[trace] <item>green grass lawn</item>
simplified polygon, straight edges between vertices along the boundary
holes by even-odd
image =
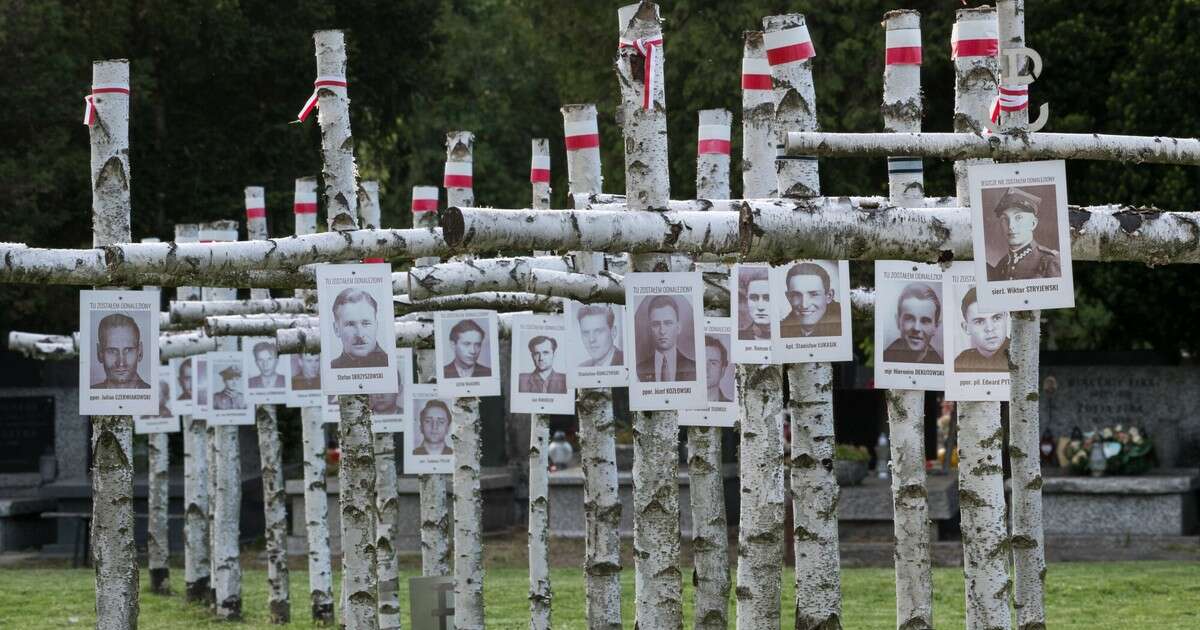
[[[1200,628],[1200,562],[1163,563],[1053,564],[1047,577],[1048,625],[1056,630],[1079,629],[1153,628],[1159,630]],[[93,573],[87,569],[28,569],[0,568],[0,628],[24,630],[94,626]],[[893,572],[889,569],[845,569],[843,578],[845,628],[894,628]],[[522,569],[494,568],[487,571],[486,598],[488,627],[501,630],[527,628],[527,577]],[[217,622],[202,608],[185,604],[181,596],[158,596],[142,591],[140,629],[178,629],[230,625]],[[584,628],[581,571],[564,568],[553,570],[554,628]],[[936,569],[935,574],[935,626],[942,628],[963,627],[963,583],[960,569]],[[244,622],[232,628],[270,628],[265,615],[265,573],[261,570],[247,570],[244,577]],[[291,572],[294,626],[310,627],[306,575],[299,571]],[[623,572],[625,626],[632,628],[632,569]],[[690,628],[690,579],[685,579],[685,604]],[[783,608],[783,628],[792,628],[790,604]],[[784,602],[792,601],[791,575],[785,581]],[[173,586],[180,591],[182,571],[173,570]],[[406,600],[404,626],[409,627]],[[143,588],[149,574],[142,570]]]

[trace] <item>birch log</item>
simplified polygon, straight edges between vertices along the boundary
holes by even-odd
[[[278,407],[274,405],[256,405],[255,418],[263,492],[265,548],[267,565],[268,611],[270,621],[275,624],[290,623],[290,597],[287,558],[287,515],[283,471],[283,462],[278,424]],[[246,225],[248,238],[252,240],[264,240],[268,238],[264,188],[256,186],[245,188]],[[279,309],[286,300],[272,300],[269,289],[252,289],[250,302],[259,307]],[[203,314],[206,303],[200,301],[199,308]],[[304,302],[293,298],[293,302]]]
[[[211,316],[204,319],[204,331],[209,337],[228,336],[274,336],[277,331],[286,328],[317,328],[320,320],[311,315],[237,315],[233,316]]]
[[[10,351],[18,353],[27,358],[39,360],[67,360],[78,357],[78,349],[76,341],[71,336],[9,331],[5,348]]]
[[[531,166],[530,175],[532,202],[531,208],[538,209],[550,209],[551,197],[550,177],[551,173],[550,162],[549,140],[545,138],[536,138],[531,141]]]
[[[438,474],[424,474],[418,476],[421,525],[422,576],[449,576],[453,571],[451,558],[453,537],[450,509],[448,499],[450,475]],[[426,383],[436,382],[437,374],[437,365],[435,352],[432,347],[416,349],[415,354],[419,382]]]
[[[134,538],[133,489],[133,422],[131,416],[92,416],[92,498],[91,547],[95,559],[96,627],[101,630],[135,628],[138,620],[138,571]],[[93,246],[103,246],[130,241],[129,93],[108,91],[88,96],[95,113],[94,124],[90,125]],[[129,65],[126,59],[93,62],[92,88],[119,86],[129,88]]]
[[[501,311],[526,311],[560,313],[564,311],[565,301],[558,298],[523,292],[496,292],[476,293],[436,297],[424,300],[414,301],[405,296],[396,296],[392,306],[396,315],[444,310],[460,310],[487,309]]]
[[[678,467],[678,414],[675,410],[635,413],[633,486],[635,581],[635,627],[665,629],[683,627],[680,553]],[[670,196],[662,34],[659,6],[651,1],[624,6],[618,11],[620,39],[615,69],[622,96],[618,117],[625,141],[626,194],[632,210],[665,210]],[[670,267],[671,256],[645,255],[632,258],[634,271],[687,271],[691,263]]]
[[[721,459],[723,430],[719,427],[692,426],[687,428],[688,448],[689,496],[693,527],[692,543],[694,600],[693,623],[695,629],[724,630],[728,625],[728,606],[730,586],[728,532],[725,511],[724,479]],[[727,197],[729,192],[729,143],[731,114],[726,110],[701,110],[699,117],[697,168],[697,195],[704,197]],[[706,305],[705,315],[720,317],[729,315],[728,298],[724,308]]]
[[[324,625],[333,624],[335,614],[332,593],[332,566],[328,522],[328,503],[326,479],[326,442],[322,408],[318,406],[305,406],[301,411],[302,451],[307,559],[311,617],[314,622]],[[315,233],[317,217],[317,184],[315,176],[295,179],[293,210],[295,232],[297,236]],[[296,298],[311,299],[312,291],[297,290]],[[318,326],[314,317],[312,326]]]
[[[474,134],[469,131],[451,131],[446,133],[446,162],[444,172],[443,186],[446,190],[447,206],[475,206],[475,200],[473,190],[473,154]]]
[[[528,450],[529,484],[528,530],[530,630],[550,630],[552,594],[549,565],[549,521],[548,474],[549,416],[542,414],[532,414],[529,451]]]
[[[147,549],[151,591],[160,594],[167,595],[171,593],[169,577],[169,523],[168,519],[169,505],[169,433],[153,433],[148,435],[148,506]]]
[[[183,416],[184,441],[185,505],[185,599],[190,602],[207,602],[210,589],[210,554],[208,472],[208,451],[205,438],[206,424],[205,419]]]
[[[829,363],[793,364],[787,368],[791,418],[791,486],[794,523],[795,579],[795,628],[830,630],[841,627],[840,566],[836,509],[838,498],[838,487],[832,473],[834,440],[832,409],[832,369]],[[815,130],[817,126],[815,92],[812,76],[812,51],[805,17],[799,13],[764,17],[763,22],[765,44],[775,86],[775,127],[777,134],[786,129]],[[815,197],[820,189],[816,159],[805,156],[795,159],[776,159],[779,193],[786,197]]]
[[[423,300],[439,296],[447,296],[489,291],[520,291],[533,269],[545,269],[565,272],[573,269],[570,259],[564,256],[528,257],[500,258],[441,263],[422,267],[412,267],[408,273],[407,295],[413,300]]]
[[[304,314],[312,312],[315,306],[299,298],[284,298],[272,299],[269,294],[269,289],[252,289],[252,292],[267,292],[266,294],[246,300],[203,302],[205,301],[171,301],[169,309],[171,323],[190,324],[202,324],[207,317],[222,316],[264,314]]]
[[[348,630],[377,628],[376,502],[371,410],[366,394],[338,396],[340,419],[338,426],[341,455],[339,477],[343,579],[343,623]],[[328,230],[342,235],[358,228],[358,187],[349,113],[349,100],[346,87],[320,88],[318,121],[322,131],[322,155]],[[317,76],[345,77],[347,65],[344,34],[336,29],[314,32]]]
[[[959,494],[966,594],[966,629],[971,630],[993,630],[1011,628],[1011,620],[1008,602],[1010,588],[1007,571],[1009,541],[1006,530],[1004,485],[1002,463],[1003,433],[1000,420],[1000,404],[993,402],[964,402],[959,405],[958,437],[959,451]],[[996,56],[958,56],[954,60],[956,74],[954,131],[963,135],[979,133],[998,84],[999,66]],[[958,29],[969,23],[996,28],[996,12],[991,6],[960,10],[956,14]],[[980,160],[955,162],[956,188],[960,201],[968,198],[967,166]]]
[[[1042,511],[1042,479],[1040,466],[1039,361],[1041,322],[1040,311],[1013,312],[1010,351],[1011,381],[1009,413],[1009,453],[1011,477],[1011,546],[1013,557],[1013,597],[1018,630],[1045,630],[1044,587],[1046,568]],[[1025,47],[1025,0],[997,0],[997,11],[1001,57],[1007,49]],[[999,120],[1000,130],[1021,133],[1028,129],[1028,108],[1010,112],[1002,111]],[[1004,71],[1012,75],[1027,74],[1028,68],[1009,68]]]
[[[455,598],[454,627],[458,630],[482,630],[484,623],[482,536],[482,503],[480,481],[480,433],[479,398],[458,398],[452,407],[454,467],[453,476],[454,551],[455,555],[454,570]]]
[[[765,198],[778,196],[777,181],[775,174],[775,135],[772,127],[774,120],[774,102],[772,73],[767,58],[761,31],[745,31],[742,65],[742,174],[743,194],[744,198]]]
[[[618,493],[613,402],[613,390],[608,388],[590,388],[577,390],[576,413],[579,421],[580,455],[584,478],[585,548],[584,560],[585,612],[589,630],[619,630],[622,626],[620,581],[621,563],[619,527],[622,506]],[[600,193],[602,180],[596,107],[592,103],[562,106],[570,196]],[[604,255],[587,251],[572,252],[576,270],[583,274],[600,275],[604,270]]]
[[[241,483],[241,464],[238,426],[210,426],[208,432],[216,454],[211,458],[214,482],[212,520],[212,557],[213,561],[212,580],[214,591],[215,613],[218,619],[229,621],[242,619],[242,574],[239,543],[242,490]],[[238,351],[238,341],[234,337],[217,340],[217,351]]]
[[[925,471],[924,406],[925,391],[887,389],[886,399],[891,450],[890,463],[895,535],[896,630],[919,630],[933,628],[933,594],[929,521]],[[895,132],[920,131],[922,114],[921,85],[921,45],[920,14],[909,9],[888,12],[884,17],[885,40],[884,95],[881,109],[885,129]],[[920,158],[908,156],[888,157],[889,198],[893,203],[908,207],[918,207],[924,197],[923,172]]]
[[[751,183],[750,193],[743,199],[716,199],[668,200],[668,208],[669,212],[739,211],[744,202],[778,197],[774,190],[776,179],[773,168],[770,174],[770,190],[765,192],[756,186],[767,187],[765,183]],[[572,200],[572,208],[577,210],[624,211],[629,209],[624,195],[606,194],[569,195]],[[864,207],[876,206],[889,202],[888,197],[878,196],[842,196],[837,199],[847,199],[852,204]],[[956,207],[958,204],[956,196],[943,196],[941,197],[927,197],[922,200],[921,207]],[[773,143],[768,153],[771,160],[776,156]]]
[[[1076,134],[1014,131],[1010,133],[961,135],[956,133],[835,133],[789,132],[786,139],[787,154],[813,154],[823,157],[909,155],[919,155],[951,160],[988,159],[1009,161],[1064,159],[1069,160],[1095,160],[1155,164],[1200,165],[1200,139],[1099,134]]]

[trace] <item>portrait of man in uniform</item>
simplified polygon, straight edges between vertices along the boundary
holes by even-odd
[[[904,286],[900,293],[897,301],[896,324],[899,331],[899,337],[885,348],[882,355],[884,362],[910,363],[941,364],[943,360],[939,352],[933,346],[934,339],[941,325],[942,316],[941,299],[933,288],[925,283],[913,282]]]
[[[335,299],[331,310],[334,317],[334,331],[342,345],[342,353],[329,364],[334,369],[387,367],[388,363],[387,353],[377,344],[378,328],[378,306],[375,298],[365,291],[353,288],[348,288],[341,291]]]
[[[588,358],[580,363],[580,367],[593,367],[618,366],[624,363],[623,352],[616,346],[615,321],[615,314],[612,308],[606,305],[583,305],[576,313],[580,337]]]
[[[244,409],[246,405],[244,394],[240,390],[240,381],[242,377],[242,372],[237,366],[231,365],[221,370],[218,374],[224,387],[213,395],[212,407],[216,410],[233,410]]]
[[[639,382],[680,382],[696,380],[696,364],[694,359],[687,356],[678,348],[678,341],[684,327],[679,305],[672,296],[658,295],[651,298],[645,312],[638,315],[638,328],[646,332],[651,347],[639,357],[637,364],[637,373]]]
[[[1008,336],[1009,324],[1008,312],[982,313],[977,302],[976,289],[972,286],[964,295],[961,301],[962,328],[971,346],[955,356],[954,366],[955,372],[1009,372],[1008,355],[1010,340]]]
[[[276,373],[278,362],[278,352],[275,344],[267,340],[254,344],[252,352],[255,364],[260,374],[250,378],[248,385],[250,389],[273,388],[282,388],[286,385],[284,375]]]
[[[706,371],[707,398],[708,402],[733,402],[724,393],[721,387],[729,362],[728,351],[719,339],[711,335],[705,335]]]
[[[150,385],[138,372],[143,356],[143,349],[140,330],[133,318],[121,313],[113,313],[103,317],[99,322],[96,334],[96,348],[97,356],[105,377],[91,384],[91,389],[150,389]],[[93,379],[97,376],[93,367]]]
[[[320,354],[299,354],[292,357],[293,369],[292,390],[319,390],[321,386],[320,365]]]
[[[842,328],[840,303],[835,299],[835,293],[829,272],[823,267],[815,263],[804,262],[793,265],[788,271],[785,278],[785,296],[791,309],[780,323],[780,336],[787,338],[840,336]]]
[[[180,393],[176,399],[179,400],[193,400],[193,370],[191,357],[187,357],[179,362],[178,371],[176,375]]]
[[[441,400],[434,399],[426,401],[418,415],[417,423],[422,439],[421,444],[415,447],[412,452],[415,455],[449,455],[453,453],[452,448],[445,442],[448,436],[451,420],[451,413],[446,403]]]
[[[543,335],[538,335],[531,338],[527,345],[530,353],[534,368],[532,372],[519,374],[519,381],[518,388],[520,393],[543,393],[566,394],[566,375],[553,369],[554,361],[558,346],[558,342],[554,338]]]
[[[1042,214],[1053,215],[1054,208],[1043,209],[1043,199],[1018,188],[1010,187],[1003,193],[992,210],[999,220],[997,224],[993,224],[989,232],[1001,231],[994,238],[1005,238],[1007,245],[1007,254],[994,265],[987,264],[987,277],[989,281],[1005,281],[1061,277],[1061,269],[1058,251],[1038,243],[1035,239],[1035,232]]]
[[[740,267],[739,272],[739,309],[748,315],[738,330],[738,340],[767,340],[771,338],[771,320],[768,268]]]
[[[465,378],[488,377],[492,375],[490,367],[483,363],[486,333],[483,328],[475,321],[471,319],[463,319],[455,324],[450,330],[448,335],[454,357],[450,362],[444,366],[443,373],[445,378]]]

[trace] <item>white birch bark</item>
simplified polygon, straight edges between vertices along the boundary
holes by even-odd
[[[78,356],[78,349],[76,341],[70,336],[10,331],[6,341],[6,349],[12,352],[16,352],[27,358],[39,360],[69,360]]]
[[[791,435],[790,479],[794,522],[795,590],[795,627],[799,630],[819,629],[828,630],[841,628],[840,565],[836,509],[839,493],[833,474],[834,431],[832,409],[832,369],[829,363],[793,364],[787,368],[790,395]],[[775,130],[780,136],[785,129],[815,130],[817,126],[815,92],[812,76],[812,62],[812,58],[771,66],[775,89]],[[816,159],[776,159],[779,193],[786,197],[815,197],[821,193]],[[764,38],[774,32],[806,26],[805,15],[785,14],[763,18]]]
[[[208,428],[217,454],[210,459],[214,473],[215,491],[210,495],[214,498],[212,514],[212,557],[213,563],[212,578],[216,617],[222,620],[233,621],[242,619],[242,569],[240,563],[240,513],[242,493],[241,482],[241,465],[239,441],[239,426],[217,426]],[[218,341],[218,351],[237,351],[237,339],[226,338]]]
[[[457,398],[452,408],[453,431],[452,436],[454,462],[453,481],[454,501],[453,505],[455,609],[454,616],[454,627],[459,630],[482,630],[484,622],[482,543],[482,502],[480,482],[480,433],[479,398]]]
[[[777,197],[777,193],[764,197],[757,194],[746,195],[744,199],[716,199],[668,200],[668,208],[669,212],[686,212],[719,211],[739,212],[744,202]],[[579,210],[624,211],[629,209],[624,195],[610,194],[581,194],[569,196],[573,204],[572,209]],[[837,198],[848,200],[852,205],[868,208],[888,203],[890,198],[882,196],[843,196]],[[925,197],[914,207],[957,207],[958,203],[956,195],[937,197]],[[775,175],[772,169],[770,187],[775,185]],[[773,144],[769,155],[774,159],[774,149]],[[759,192],[752,188],[750,192],[755,193]]]
[[[549,170],[550,151],[549,146],[549,140],[545,138],[536,138],[531,140],[531,208],[549,210],[550,206],[551,187],[549,182],[533,181],[532,164],[543,162],[546,166],[545,170]]]
[[[707,199],[726,199],[730,197],[730,155],[717,150],[709,150],[699,144],[705,140],[718,139],[730,140],[731,136],[731,113],[724,109],[709,109],[698,112],[698,123],[699,127],[696,186],[697,197]],[[718,134],[711,138],[707,135],[712,133]]]
[[[452,574],[452,553],[453,533],[451,527],[450,504],[448,500],[450,475],[438,474],[419,474],[419,491],[421,526],[422,576],[447,576]],[[415,355],[419,380],[423,383],[436,383],[437,367],[435,351],[431,347],[415,350]]]
[[[408,284],[405,291],[412,300],[423,300],[439,296],[447,296],[489,291],[519,291],[533,269],[544,269],[569,272],[574,268],[568,256],[538,256],[473,260],[412,267],[408,272]]]
[[[464,163],[473,169],[473,154],[474,134],[469,131],[451,131],[446,133],[446,164],[457,163]],[[447,206],[475,206],[475,201],[473,186],[446,186]]]
[[[891,452],[890,463],[895,535],[896,630],[920,630],[933,628],[933,595],[928,498],[925,481],[924,392],[912,390],[887,390],[886,395]],[[922,108],[919,64],[885,64],[883,104],[881,108],[885,129],[893,132],[920,131]],[[907,207],[919,207],[924,198],[923,172],[911,172],[913,163],[920,164],[920,158],[889,157],[889,196],[891,201]],[[916,34],[920,46],[920,13],[908,10],[889,11],[884,17],[884,31],[902,31]]]
[[[680,551],[678,468],[678,415],[677,411],[635,412],[633,483],[635,582],[635,627],[669,630],[683,627]],[[670,194],[664,77],[665,62],[662,45],[651,48],[650,71],[658,80],[644,81],[646,58],[638,50],[639,42],[662,41],[662,31],[658,5],[650,1],[622,7],[618,12],[621,43],[616,60],[616,71],[622,99],[617,115],[625,141],[626,195],[632,210],[666,210]],[[669,256],[646,255],[632,257],[635,271],[687,270],[691,263],[676,259],[679,264],[671,270]],[[643,107],[644,97],[649,107]]]
[[[202,301],[171,301],[169,309],[170,322],[180,324],[202,324],[207,317],[264,314],[287,314],[298,315],[310,313],[315,309],[315,304],[309,304],[306,300],[299,298],[283,298],[271,299],[268,294],[266,297],[257,297],[247,300],[219,301],[208,302]],[[266,289],[252,289],[252,291],[269,291]]]
[[[1101,134],[1048,133],[1044,132],[959,135],[955,133],[826,133],[789,131],[786,138],[786,150],[789,155],[808,154],[822,157],[916,155],[952,160],[991,159],[1002,161],[1048,160],[1055,159],[1111,161],[1144,164],[1200,165],[1200,139],[1192,138],[1154,137]]]
[[[160,594],[170,594],[169,567],[169,528],[168,524],[169,496],[169,456],[168,451],[169,433],[153,433],[148,435],[148,509],[147,548],[151,591]]]
[[[1046,626],[1044,603],[1044,584],[1046,572],[1042,510],[1042,480],[1040,464],[1040,425],[1039,408],[1040,380],[1039,359],[1041,318],[1040,311],[1013,312],[1010,349],[1011,381],[1009,413],[1009,451],[1011,478],[1011,546],[1013,558],[1013,597],[1018,630],[1044,630]],[[1006,49],[1025,47],[1025,0],[997,0],[999,42],[1002,59]],[[1020,132],[1028,130],[1028,109],[1000,113],[999,130]],[[1009,72],[1027,74],[1027,68],[1012,68]]]
[[[743,198],[763,198],[779,196],[775,169],[774,96],[772,89],[760,89],[746,84],[747,76],[758,77],[765,75],[770,79],[770,72],[761,31],[745,31],[743,52],[742,129],[742,174]]]
[[[1002,463],[1003,433],[1000,420],[1000,404],[992,402],[965,402],[958,405],[959,498],[966,593],[966,626],[968,630],[993,630],[1011,628],[1011,618],[1008,603],[1010,587],[1007,571],[1009,544],[1005,520],[1005,502]],[[964,136],[979,132],[1000,78],[998,59],[989,55],[955,58],[955,131]],[[956,14],[957,23],[997,20],[995,10],[986,6],[973,9],[959,9]],[[963,160],[955,163],[956,188],[961,203],[968,198],[967,166],[987,160]]]
[[[550,441],[549,430],[549,416],[542,414],[532,414],[528,460],[529,471],[528,542],[529,566],[530,630],[550,630],[552,593],[549,565],[549,510],[548,463],[547,450]]]
[[[277,346],[281,354],[306,353],[310,354],[319,352],[321,347],[319,328],[289,328],[276,331]],[[397,321],[394,328],[397,339],[397,347],[433,348],[433,322],[427,319],[419,320]],[[511,330],[513,313],[499,313],[498,322],[499,333],[503,336],[510,334]]]
[[[92,416],[92,498],[91,547],[95,561],[96,627],[102,630],[137,627],[139,607],[138,592],[138,571],[134,541],[132,423],[131,416]],[[102,93],[91,96],[96,111],[94,124],[90,126],[93,246],[130,242],[129,95],[119,93]],[[92,86],[129,86],[129,64],[125,59],[93,62]],[[12,254],[25,250],[13,249],[6,252]]]
[[[228,336],[273,336],[279,330],[287,328],[316,328],[320,325],[317,317],[310,315],[237,315],[233,316],[211,316],[204,319],[204,331],[209,337]]]
[[[206,598],[210,612],[216,612],[216,589],[218,558],[218,539],[216,515],[219,500],[218,491],[219,462],[223,451],[217,436],[217,426],[207,426],[205,437],[209,463],[207,480],[209,503],[208,519],[210,575],[209,588]]]
[[[564,311],[565,301],[559,298],[523,292],[494,292],[487,292],[435,297],[424,300],[414,301],[405,296],[396,296],[393,303],[395,314],[431,312],[441,310],[461,310],[484,309],[503,311],[527,311],[556,313]]]
[[[185,515],[184,535],[185,539],[185,597],[188,602],[207,602],[210,588],[210,562],[208,467],[208,450],[206,442],[206,420],[183,415],[182,419],[184,446],[185,495],[184,499]]]
[[[396,452],[393,433],[374,434],[374,450],[376,473],[376,504],[378,513],[376,550],[378,569],[378,610],[379,626],[381,630],[398,629],[402,627],[400,612],[400,587],[395,539],[399,520],[397,485]]]
[[[563,105],[560,110],[563,116],[565,137],[583,140],[577,147],[568,146],[566,152],[570,195],[585,193],[600,193],[603,181],[598,138],[594,140],[586,137],[598,132],[596,106],[592,103]]]
[[[304,500],[307,545],[308,575],[312,620],[324,626],[334,622],[334,608],[332,588],[333,575],[329,536],[327,487],[326,482],[326,442],[322,407],[309,405],[301,410],[305,502]]]

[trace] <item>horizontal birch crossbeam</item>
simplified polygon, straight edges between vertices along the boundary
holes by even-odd
[[[6,347],[9,351],[18,353],[27,358],[41,360],[68,360],[78,357],[78,341],[75,336],[55,335],[12,331],[7,334]]]
[[[394,296],[394,309],[396,316],[421,312],[483,309],[509,312],[518,311],[528,311],[546,313],[560,313],[564,311],[565,301],[561,298],[524,292],[487,291],[483,292],[433,297],[425,300],[413,300],[407,295]]]
[[[190,301],[171,301],[169,308],[170,322],[177,324],[201,324],[209,317],[219,316],[265,314],[301,314],[309,312],[315,307],[315,295],[311,299],[303,298],[288,298],[236,300]]]
[[[717,200],[696,199],[692,200],[669,200],[667,210],[674,212],[725,211],[739,212],[742,204],[748,201],[765,201],[766,199],[757,200],[751,199],[723,199]],[[623,211],[630,210],[623,195],[602,193],[578,194],[569,197],[575,210]],[[888,197],[880,196],[850,196],[845,198],[853,205],[870,208],[889,203]],[[924,197],[919,207],[933,208],[958,206],[958,198],[954,196]]]
[[[788,132],[786,142],[786,153],[793,156],[850,157],[920,156],[956,160],[989,158],[1008,161],[1049,159],[1088,160],[1189,165],[1200,165],[1200,139],[1192,138],[1152,137],[1099,134],[1034,133],[1016,132],[983,135],[964,133],[854,133]]]
[[[320,327],[279,329],[275,334],[278,351],[282,354],[314,354],[321,350]],[[434,322],[427,320],[420,321],[397,321],[395,325],[396,347],[430,348],[434,347]],[[517,313],[498,315],[498,331],[502,337],[511,334],[511,317]]]
[[[61,284],[104,286],[177,286],[186,285],[281,288],[308,288],[313,286],[311,272],[300,270],[303,266],[317,263],[357,261],[366,258],[409,258],[446,255],[448,251],[438,229],[366,229],[344,232],[329,232],[266,240],[202,243],[140,243],[120,244],[90,249],[48,249],[10,246],[0,247],[0,283]],[[288,279],[289,275],[302,275],[304,282]],[[278,281],[264,284],[266,278]]]
[[[237,315],[209,316],[204,319],[204,330],[208,336],[274,336],[276,331],[285,328],[314,328],[318,326],[319,319],[314,315],[302,314],[259,314],[255,315]]]
[[[437,296],[448,296],[491,291],[521,291],[531,270],[542,269],[564,272],[574,270],[569,256],[539,256],[486,259],[477,259],[414,267],[409,270],[407,293],[410,300],[424,300]]]
[[[565,298],[587,303],[625,304],[625,292],[622,275],[606,272],[596,275],[537,269],[529,274],[525,289],[531,293],[539,295]],[[729,307],[728,272],[704,272],[704,305],[709,308],[725,308]]]

